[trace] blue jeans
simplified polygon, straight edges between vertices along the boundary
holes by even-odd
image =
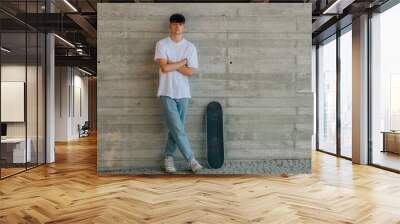
[[[178,145],[180,151],[183,155],[186,160],[190,161],[194,158],[192,150],[190,145],[189,140],[184,127],[186,111],[187,109],[189,98],[176,99],[166,96],[159,96],[163,107],[164,113],[164,118],[166,122],[167,127],[169,131],[168,138],[164,154],[164,156],[173,156]]]

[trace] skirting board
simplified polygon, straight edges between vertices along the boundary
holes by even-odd
[[[284,174],[282,173],[291,174],[307,174],[311,173],[311,159],[275,159],[273,160],[233,160],[225,161],[223,167],[216,169],[211,169],[207,168],[207,164],[204,160],[199,162],[205,167],[196,174],[228,174],[226,175],[238,174],[269,175]],[[132,167],[120,168],[100,167],[96,168],[99,175],[105,174],[123,174],[146,175],[156,175],[165,174],[162,161],[160,161],[160,167]],[[176,174],[192,174],[186,162],[176,162],[175,165],[177,170]]]

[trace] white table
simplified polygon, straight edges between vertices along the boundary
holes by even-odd
[[[4,139],[1,139],[1,144],[8,145],[14,145],[13,150],[13,163],[20,163],[31,162],[31,145],[32,143],[30,138],[27,138],[27,145],[26,150],[25,152],[25,147],[26,143],[25,142],[25,138],[8,138]]]

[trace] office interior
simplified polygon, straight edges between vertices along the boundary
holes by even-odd
[[[104,223],[119,220],[116,215],[144,223],[154,221],[175,223],[186,222],[191,223],[194,218],[203,221],[246,223],[271,220],[259,218],[240,219],[236,208],[245,205],[257,205],[242,210],[249,216],[256,213],[257,209],[281,221],[306,222],[369,223],[397,223],[400,218],[398,214],[399,205],[394,196],[398,195],[400,166],[400,28],[400,0],[237,0],[223,1],[201,0],[195,1],[200,3],[221,2],[263,4],[307,3],[312,5],[312,32],[309,37],[312,41],[312,81],[311,85],[314,93],[313,134],[310,149],[313,163],[312,174],[295,176],[283,175],[255,180],[248,176],[238,180],[201,177],[192,177],[187,183],[178,177],[139,179],[130,176],[104,177],[96,174],[97,144],[97,89],[97,46],[97,5],[104,3],[126,4],[145,3],[192,3],[185,0],[0,0],[0,121],[1,129],[0,162],[0,193],[20,190],[9,186],[17,182],[31,184],[33,175],[39,190],[41,181],[65,181],[61,187],[73,186],[73,190],[54,193],[55,200],[45,205],[58,207],[73,206],[75,202],[82,202],[84,209],[64,210],[80,218],[87,218],[79,212],[91,211]],[[157,216],[152,209],[159,205],[161,213],[174,212],[180,207],[168,207],[179,199],[177,192],[196,186],[195,202],[189,202],[188,207],[200,204],[202,215],[183,218],[183,213],[173,215],[179,218]],[[287,192],[283,196],[273,192],[270,199],[247,204],[226,199],[233,195],[237,199],[244,195],[245,200],[256,199],[253,195],[262,192],[277,186]],[[136,204],[124,207],[129,211],[135,210],[143,216],[136,217],[118,208],[125,202]],[[45,221],[65,221],[69,218],[76,223],[82,220],[69,217],[57,220],[59,216],[55,215]],[[30,194],[24,193],[18,202],[31,204]],[[284,200],[285,209],[277,211],[272,207],[281,205],[270,200]],[[38,220],[45,215],[28,211],[23,218],[37,216]],[[204,200],[220,210],[213,211],[198,201]],[[149,201],[129,198],[128,192],[134,197],[145,195]],[[4,217],[1,211],[12,213],[4,204],[0,212],[0,220]],[[0,194],[4,200],[15,199],[5,194]],[[162,195],[168,195],[168,199],[157,201]],[[319,198],[332,197],[330,202]],[[231,187],[247,184],[244,188]],[[303,195],[297,195],[299,190],[304,190]],[[70,200],[70,205],[59,202]],[[237,194],[231,190],[244,190]],[[355,199],[350,204],[343,201]],[[268,212],[263,205],[270,205]],[[116,194],[119,199],[111,200]],[[57,170],[58,163],[63,167]]]

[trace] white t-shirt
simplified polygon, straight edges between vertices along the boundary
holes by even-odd
[[[183,38],[178,43],[174,42],[169,36],[165,38],[158,41],[156,45],[154,60],[161,59],[167,59],[171,61],[176,62],[182,60],[186,58],[188,61],[186,66],[193,68],[198,68],[198,60],[196,47],[189,41]],[[174,99],[191,98],[189,80],[188,76],[186,76],[175,70],[170,72],[163,73],[160,67],[159,72],[159,86],[157,96],[168,96]]]

